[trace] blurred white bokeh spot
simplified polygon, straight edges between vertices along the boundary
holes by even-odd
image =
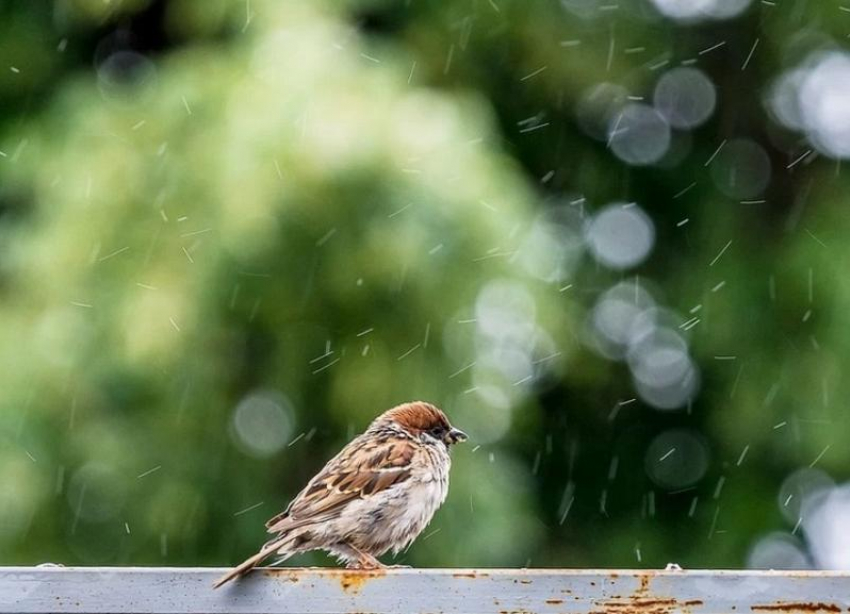
[[[685,429],[671,429],[661,433],[650,443],[645,456],[645,470],[652,481],[661,488],[672,489],[684,488],[694,484],[704,477],[709,465],[709,451],[702,437],[696,432]]]
[[[280,392],[269,390],[258,390],[248,394],[238,404],[233,415],[231,434],[235,442],[245,453],[258,458],[269,457],[283,448],[290,439],[294,425],[293,411],[288,399]]]
[[[805,502],[819,493],[830,490],[835,484],[832,478],[823,471],[815,468],[802,468],[790,474],[783,482],[777,494],[777,504],[780,511],[787,522],[793,526],[797,524],[803,512]]]
[[[681,129],[687,129],[696,127],[704,123],[713,113],[716,103],[716,94],[714,86],[710,79],[699,69],[688,67],[678,67],[670,70],[662,76],[656,86],[654,94],[654,103],[657,110],[664,116],[671,126]]]
[[[475,312],[477,328],[480,333],[494,340],[514,340],[519,344],[531,338],[535,327],[536,303],[534,298],[521,283],[505,279],[490,281],[480,292],[475,303]]]
[[[503,392],[496,387],[482,384],[475,389],[475,394],[467,392],[458,394],[453,408],[451,409],[452,421],[457,424],[463,424],[471,439],[475,445],[487,445],[497,442],[507,434],[512,422],[511,408]]]
[[[710,19],[726,19],[734,17],[743,12],[750,4],[751,0],[652,0],[653,4],[660,13],[669,18],[684,22],[689,22]]]
[[[800,540],[790,534],[779,532],[773,532],[759,539],[752,547],[747,557],[747,567],[753,569],[810,569],[812,564]]]
[[[639,322],[641,314],[656,307],[651,295],[634,280],[621,282],[609,289],[597,300],[590,315],[590,319],[596,339],[596,349],[606,357],[612,359],[620,359],[624,357],[626,349],[641,333]]]
[[[799,101],[799,94],[801,85],[806,75],[806,69],[795,69],[781,74],[771,85],[765,98],[766,105],[774,119],[786,127],[795,130],[802,130],[804,126]]]
[[[824,569],[843,570],[850,570],[850,509],[850,484],[845,484],[838,487],[819,492],[808,498],[803,507],[802,516],[802,523],[812,556],[817,567]]]
[[[96,461],[92,461],[85,464],[74,472],[70,480],[66,495],[69,507],[73,512],[75,518],[93,522],[103,522],[116,518],[123,507],[127,494],[127,482],[124,476],[108,465]]]
[[[640,103],[629,103],[619,113],[615,113],[609,120],[608,136],[610,148],[619,159],[628,164],[638,166],[649,165],[659,161],[668,150],[671,140],[670,127],[665,118],[653,107]]]
[[[829,52],[818,58],[803,78],[799,92],[799,106],[804,127],[811,142],[819,151],[833,157],[842,158],[850,157],[850,54],[843,52]]]
[[[698,367],[689,355],[687,343],[675,330],[661,327],[646,335],[630,347],[627,357],[632,373],[637,393],[644,402],[658,409],[669,410],[683,407],[694,398],[698,391],[700,381]]]
[[[527,272],[537,278],[547,282],[560,282],[570,277],[579,263],[584,247],[582,236],[582,221],[578,207],[567,205],[561,205],[546,208],[535,220],[522,243],[519,253],[519,261]]]
[[[731,198],[738,199],[753,199],[761,195],[770,182],[771,172],[771,165],[769,157],[763,148],[755,142],[747,139],[736,139],[727,142],[722,147],[711,164],[711,175],[717,188],[723,193]]]
[[[149,98],[155,90],[157,85],[157,70],[155,65],[147,56],[131,51],[122,50],[111,54],[98,64],[96,70],[98,87],[104,99],[114,103],[138,103],[139,99]]]
[[[476,374],[480,368],[490,368],[501,374],[505,379],[505,383],[513,384],[520,381],[524,382],[530,380],[534,377],[534,370],[529,352],[514,344],[500,344],[478,352],[479,359],[475,370]]]
[[[666,387],[681,381],[690,367],[687,344],[675,332],[665,329],[661,329],[648,339],[638,344],[630,354],[630,366],[635,377],[640,381],[648,385],[658,387]]]
[[[628,101],[628,91],[623,86],[607,82],[603,82],[592,87],[583,92],[576,106],[576,115],[578,124],[585,133],[595,139],[604,142],[609,139],[609,135],[611,118],[618,116]]]
[[[634,204],[614,203],[603,208],[598,212],[586,227],[585,235],[588,246],[598,262],[612,269],[625,269],[641,263],[650,253],[655,241],[655,229],[651,219],[640,207]]]
[[[803,131],[812,145],[821,153],[836,158],[850,158],[850,52],[831,50],[812,53],[795,68],[784,72],[774,80],[766,97],[766,104],[774,119],[789,129]]]

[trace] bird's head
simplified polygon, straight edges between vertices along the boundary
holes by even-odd
[[[419,401],[415,401],[399,405],[387,411],[376,419],[375,423],[392,422],[416,437],[427,435],[450,446],[467,440],[467,435],[462,431],[453,427],[444,412],[430,403]]]

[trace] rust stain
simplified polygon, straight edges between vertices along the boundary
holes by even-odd
[[[643,599],[640,598],[636,599],[630,599],[618,601],[614,600],[607,600],[595,603],[596,605],[604,607],[607,614],[667,614],[682,611],[681,604],[675,599],[671,598]]]
[[[341,574],[340,581],[341,586],[344,592],[356,594],[360,592],[364,586],[369,580],[386,576],[385,570],[356,570],[354,571],[346,571]]]
[[[266,568],[259,568],[254,571],[261,572],[265,577],[284,578],[293,583],[296,583],[300,581],[298,574],[286,569],[272,568],[264,569]]]
[[[638,609],[643,608],[656,608],[662,606],[672,606],[677,604],[677,600],[673,598],[652,598],[642,599],[629,599],[626,601],[610,601],[606,603],[615,608],[633,607]]]
[[[562,599],[551,598],[546,600],[545,603],[553,605],[557,605],[561,604],[565,601]]]
[[[472,571],[467,572],[459,572],[453,573],[453,577],[456,578],[475,579],[482,578],[486,578],[490,576],[490,574],[486,572]]]
[[[819,602],[780,602],[772,604],[755,605],[751,606],[751,610],[756,611],[789,612],[841,612],[842,608],[838,604]]]
[[[602,609],[596,610],[591,614],[672,614],[680,612],[690,612],[691,608],[703,605],[703,601],[696,599],[681,601],[675,598],[653,595],[650,590],[650,584],[655,574],[650,572],[633,575],[639,583],[631,595],[612,595],[605,599],[594,602],[595,606]]]

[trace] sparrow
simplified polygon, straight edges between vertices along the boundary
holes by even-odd
[[[296,554],[312,550],[324,550],[352,569],[374,569],[387,567],[376,558],[391,549],[396,554],[405,548],[423,531],[447,496],[451,462],[449,451],[451,446],[467,439],[466,434],[452,426],[443,411],[429,403],[418,401],[398,405],[378,416],[365,431],[350,442],[314,476],[283,512],[266,522],[267,531],[275,535],[259,551],[215,582],[216,588],[236,577],[244,574],[270,556],[277,555],[279,563]]]

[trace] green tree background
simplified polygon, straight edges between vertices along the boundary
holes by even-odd
[[[470,0],[400,2],[61,0],[6,2],[0,14],[0,563],[227,565],[254,551],[264,540],[262,526],[344,442],[386,407],[418,397],[440,404],[473,441],[455,452],[450,500],[402,560],[422,566],[655,566],[840,566],[820,543],[826,521],[848,507],[822,505],[848,476],[848,369],[847,183],[837,155],[776,117],[777,83],[809,56],[846,47],[847,15],[836,2],[754,3],[730,18],[672,18],[665,2]],[[676,67],[696,68],[713,86],[717,103],[703,124],[673,131],[660,160],[638,161],[657,134],[615,124],[631,103],[658,104],[658,82]],[[649,230],[651,253],[624,266],[606,264],[604,252],[638,240],[626,230]],[[613,342],[604,328],[630,326],[640,317],[651,320],[651,346]],[[626,225],[594,248],[604,210]],[[673,375],[667,388],[640,388],[644,371]],[[298,559],[305,565],[328,561],[316,554]]]

